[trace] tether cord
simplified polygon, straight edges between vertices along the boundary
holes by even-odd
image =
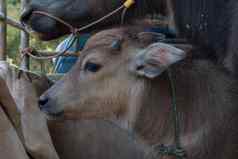
[[[151,151],[146,155],[146,158],[151,159],[159,159],[164,156],[173,156],[177,158],[178,159],[186,159],[187,157],[186,151],[183,149],[181,144],[180,137],[180,132],[179,115],[177,107],[176,98],[176,90],[174,78],[172,74],[172,72],[170,68],[168,68],[167,73],[169,81],[169,86],[171,97],[171,106],[173,119],[174,127],[174,145],[171,145],[157,144],[153,146],[152,147]]]
[[[72,46],[78,38],[78,35],[72,35],[71,33],[70,38],[70,40],[68,45],[65,50],[55,55],[49,56],[38,56],[34,54],[36,53],[37,55],[37,51],[33,49],[29,48],[24,49],[21,51],[23,55],[23,56],[27,55],[34,59],[39,60],[44,60],[56,58],[65,54]]]
[[[175,144],[177,148],[181,148],[180,137],[180,129],[179,120],[179,116],[177,108],[176,97],[176,90],[174,81],[172,73],[170,69],[169,67],[167,71],[170,83],[171,97],[172,97],[171,101],[172,107],[173,118],[174,122],[174,126]]]
[[[174,141],[175,145],[172,146],[158,145],[158,155],[161,156],[167,155],[168,156],[174,156],[178,159],[186,159],[187,157],[186,152],[182,147],[180,141],[180,129],[179,118],[179,114],[177,109],[176,96],[176,88],[174,78],[172,74],[172,71],[169,67],[167,71],[167,72],[169,80],[170,85],[171,101],[171,105],[173,118],[174,126]]]
[[[87,25],[80,28],[75,28],[70,24],[59,18],[45,12],[39,11],[34,11],[33,14],[38,14],[46,16],[51,18],[63,24],[69,28],[71,33],[78,33],[91,27],[110,17],[118,12],[124,8],[124,5],[121,5],[120,7],[115,10],[111,12],[105,16]]]

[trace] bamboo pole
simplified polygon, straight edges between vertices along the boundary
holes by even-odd
[[[7,33],[6,35],[7,30],[7,26],[5,21],[1,21],[0,24],[0,60],[6,60],[6,49]],[[0,0],[0,12],[4,14],[3,15],[5,18],[7,13],[6,0]]]
[[[24,49],[28,47],[29,47],[29,36],[26,32],[22,31],[21,32],[21,37],[20,46],[20,50]],[[27,70],[29,70],[30,66],[30,61],[29,56],[25,56],[21,64],[21,67]],[[27,5],[28,1],[29,0],[21,0],[21,10],[23,10],[26,5]]]

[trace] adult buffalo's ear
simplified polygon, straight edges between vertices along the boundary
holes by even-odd
[[[186,55],[185,51],[172,45],[163,43],[154,43],[139,52],[133,60],[130,67],[130,70],[140,76],[144,76],[148,78],[152,79],[157,77],[167,69],[171,65],[185,58],[187,56]]]

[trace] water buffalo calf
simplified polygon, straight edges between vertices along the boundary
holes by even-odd
[[[50,134],[49,134],[45,116],[39,109],[38,104],[38,95],[50,85],[49,81],[44,77],[36,76],[35,74],[29,73],[22,73],[22,77],[18,78],[18,73],[19,71],[10,66],[4,61],[0,61],[0,152],[1,158],[12,159],[60,159],[58,158],[67,159],[133,159],[143,159],[146,148],[144,145],[140,145],[132,135],[111,122],[103,120],[79,121],[50,121],[49,124]],[[32,82],[25,78],[27,74],[31,78]],[[54,141],[52,143],[51,136]]]
[[[139,32],[142,30],[135,28],[120,28],[100,32],[91,38],[86,45],[80,59],[70,73],[57,83],[42,96],[40,101],[42,111],[46,112],[49,116],[54,116],[63,117],[67,119],[97,119],[101,118],[110,120],[126,130],[135,132],[142,142],[148,145],[161,144],[169,145],[173,144],[174,133],[173,120],[173,116],[171,112],[171,100],[172,100],[168,75],[165,70],[169,67],[172,74],[176,89],[176,95],[179,115],[179,121],[181,128],[181,139],[182,145],[188,153],[188,158],[193,159],[236,159],[238,156],[238,129],[237,124],[238,120],[237,93],[237,82],[233,79],[225,74],[215,65],[208,60],[193,60],[189,57],[192,52],[186,55],[182,47],[159,43],[149,44],[149,41],[145,42],[145,36]],[[151,38],[146,35],[147,40]]]

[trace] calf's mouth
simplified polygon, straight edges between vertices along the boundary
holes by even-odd
[[[59,112],[55,113],[51,113],[46,110],[42,109],[40,110],[45,114],[47,119],[50,120],[63,120],[64,118],[64,111]]]

